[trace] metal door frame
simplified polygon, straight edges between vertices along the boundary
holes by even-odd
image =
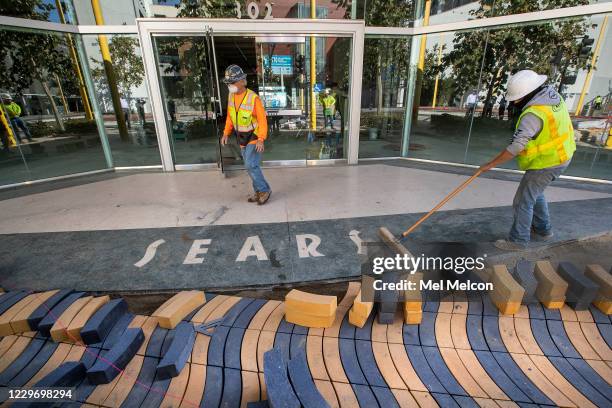
[[[161,158],[164,171],[172,172],[177,169],[173,161],[164,108],[152,41],[153,34],[171,35],[202,35],[208,26],[215,35],[251,35],[255,34],[335,36],[351,38],[350,73],[351,77],[349,93],[349,128],[347,158],[348,164],[358,164],[361,88],[365,25],[364,21],[344,20],[280,19],[260,20],[215,19],[166,18],[140,18],[136,20],[149,92],[154,121],[157,131]],[[196,165],[200,168],[217,168],[216,163],[208,165]],[[294,164],[291,160],[278,163],[290,165]],[[178,165],[182,167],[195,168],[195,166]],[[339,161],[331,159],[330,164]]]

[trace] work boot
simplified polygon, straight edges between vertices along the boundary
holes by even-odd
[[[523,244],[503,239],[495,241],[494,246],[499,249],[507,251],[518,251],[525,250],[527,246],[526,244]]]
[[[554,237],[554,233],[551,231],[548,232],[543,234],[536,231],[532,225],[531,232],[531,236],[534,240],[543,242],[548,241],[549,241]]]
[[[258,201],[258,205],[262,205],[266,203],[269,199],[271,195],[271,191],[267,191],[269,192],[260,192],[259,195]]]
[[[254,203],[259,201],[259,197],[260,193],[259,192],[255,192],[253,195],[249,196],[247,201],[251,203]]]

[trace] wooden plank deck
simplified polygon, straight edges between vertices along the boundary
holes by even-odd
[[[102,407],[246,407],[248,403],[267,399],[264,366],[264,354],[275,347],[291,369],[288,377],[305,401],[325,401],[330,407],[417,407],[456,406],[506,407],[545,405],[576,407],[612,407],[612,322],[597,308],[576,311],[566,306],[558,310],[546,309],[537,304],[522,306],[513,316],[501,315],[487,296],[461,293],[447,299],[426,293],[421,325],[405,325],[400,310],[391,324],[379,324],[373,312],[361,329],[348,323],[348,313],[360,285],[352,282],[336,310],[336,318],[331,328],[309,329],[284,320],[284,302],[206,294],[206,302],[194,308],[184,306],[180,314],[183,324],[171,329],[161,328],[158,317],[124,314],[107,330],[99,331],[107,337],[88,347],[81,343],[79,331],[95,313],[94,306],[86,308],[92,297],[72,297],[72,304],[61,306],[61,317],[51,321],[53,337],[37,332],[9,333],[0,339],[0,387],[34,385],[66,361],[81,361],[88,370],[112,349],[128,327],[143,329],[145,340],[135,355],[109,384],[93,385],[85,378],[76,386],[76,400],[83,405]],[[184,367],[170,379],[157,374],[157,366],[169,350],[179,326],[217,323],[208,334],[197,333]],[[41,299],[54,299],[50,309],[62,302],[50,292],[43,295],[10,292],[2,296],[7,304],[0,321],[15,322],[18,328],[34,314],[42,322]],[[67,333],[66,323],[74,330]]]

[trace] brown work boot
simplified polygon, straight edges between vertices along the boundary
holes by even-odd
[[[259,195],[258,201],[258,205],[262,205],[266,203],[269,199],[271,195],[271,191],[267,191],[269,192],[260,192]]]
[[[259,197],[260,193],[259,192],[255,192],[253,195],[249,196],[247,201],[251,203],[254,203],[259,201]]]

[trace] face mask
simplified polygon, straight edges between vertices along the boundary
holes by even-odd
[[[238,92],[238,87],[236,85],[230,84],[229,86],[228,84],[228,89],[230,93],[234,93]]]

